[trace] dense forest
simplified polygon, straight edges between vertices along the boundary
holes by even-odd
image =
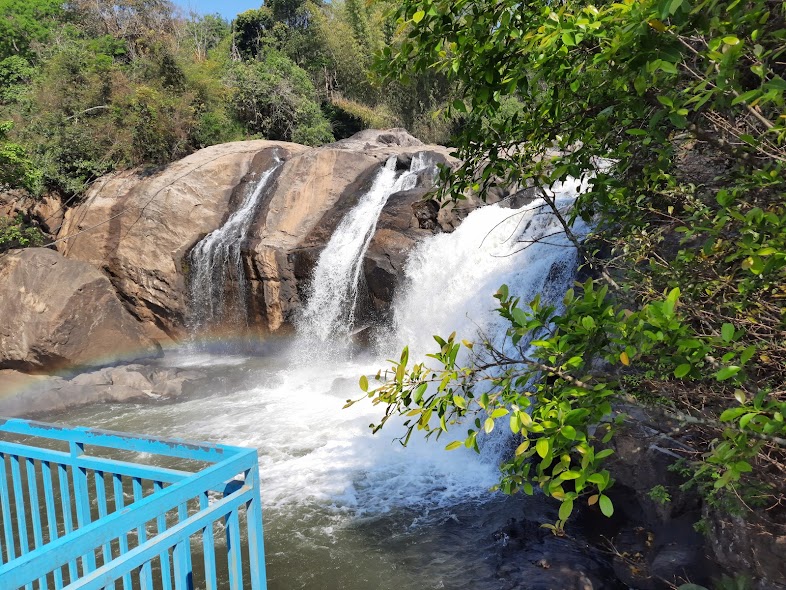
[[[1,0],[0,13],[0,187],[25,189],[37,195],[50,191],[76,201],[94,179],[110,171],[132,167],[164,165],[205,146],[234,140],[264,138],[319,145],[346,137],[363,128],[404,126],[425,139],[447,142],[451,129],[449,120],[432,118],[432,112],[448,103],[448,89],[444,76],[423,72],[404,85],[397,81],[382,84],[370,73],[374,54],[394,42],[397,33],[390,2],[273,0],[237,16],[231,23],[216,15],[187,14],[168,0],[73,0]],[[0,232],[0,243],[23,245],[40,239],[34,228],[6,221]]]

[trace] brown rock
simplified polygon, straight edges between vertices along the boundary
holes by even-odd
[[[187,306],[185,255],[203,236],[220,226],[228,215],[231,201],[238,199],[237,192],[245,187],[241,181],[254,169],[255,163],[264,165],[268,158],[258,157],[266,151],[276,150],[283,159],[308,148],[294,144],[259,140],[216,145],[199,151],[152,175],[136,170],[106,176],[95,183],[82,204],[69,211],[59,235],[59,248],[67,258],[87,262],[104,271],[109,277],[129,310],[146,324],[149,334],[157,338],[182,336]]]
[[[253,228],[246,252],[246,264],[250,285],[249,304],[252,322],[267,332],[273,332],[289,326],[302,303],[302,296],[320,253],[345,215],[370,187],[379,168],[390,156],[397,156],[399,168],[407,168],[414,154],[426,151],[439,161],[451,164],[456,162],[447,148],[424,144],[401,129],[384,130],[367,130],[339,142],[299,154],[286,163]],[[410,226],[418,227],[410,204],[428,191],[420,187],[415,195],[403,200],[392,196],[377,228],[395,227],[399,230],[408,231]],[[389,235],[381,243],[389,244],[402,261],[414,241],[409,237]],[[393,285],[379,286],[379,291],[392,294]],[[377,245],[375,252],[383,259],[388,255]],[[378,273],[381,282],[394,275]]]
[[[123,307],[106,277],[88,264],[70,260],[51,250],[33,248],[6,253],[0,258],[0,307],[3,311],[0,321],[0,369],[16,369],[28,372],[47,372],[71,366],[91,366],[104,364],[113,358],[122,357],[140,358],[158,354],[159,348],[145,335],[141,326]]]

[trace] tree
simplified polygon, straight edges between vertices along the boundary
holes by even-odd
[[[10,188],[23,188],[33,192],[40,190],[41,174],[30,159],[23,146],[10,140],[8,134],[13,127],[13,123],[9,121],[0,121],[0,190]]]
[[[274,21],[272,12],[266,5],[259,9],[252,9],[239,14],[233,22],[233,36],[234,43],[240,55],[246,59],[254,59],[266,44],[266,40],[272,33]]]
[[[12,55],[29,58],[33,55],[32,44],[45,42],[62,13],[62,2],[58,0],[0,0],[0,61]]]
[[[236,116],[253,133],[260,133],[265,138],[299,142],[311,145],[319,145],[333,140],[330,125],[321,113],[314,88],[307,74],[284,55],[274,50],[268,50],[262,59],[250,63],[240,62],[233,65],[227,80],[232,91],[231,102]]]
[[[645,403],[658,414],[694,428],[693,448],[685,455],[693,483],[705,492],[710,502],[745,511],[756,502],[777,506],[783,498],[783,479],[773,475],[786,470],[786,344],[783,340],[786,273],[786,88],[783,41],[786,36],[786,6],[765,0],[738,2],[655,0],[598,3],[497,0],[404,0],[397,13],[407,37],[381,54],[380,67],[393,80],[413,72],[440,72],[459,85],[462,96],[447,109],[467,117],[456,142],[465,165],[454,174],[444,173],[445,198],[463,199],[469,190],[483,194],[498,179],[544,188],[569,176],[589,179],[590,189],[580,197],[570,217],[562,214],[544,190],[542,196],[578,252],[590,278],[566,296],[563,311],[537,301],[521,302],[503,286],[496,295],[512,341],[530,345],[511,358],[484,341],[463,344],[456,335],[439,339],[433,366],[411,363],[407,352],[371,386],[364,376],[360,386],[387,409],[377,429],[392,415],[410,415],[404,440],[417,430],[437,436],[454,431],[458,419],[470,432],[447,446],[477,448],[477,439],[504,417],[521,444],[502,467],[501,490],[531,493],[536,485],[561,502],[559,529],[580,501],[599,505],[605,515],[614,510],[606,491],[613,481],[603,462],[612,450],[604,448],[623,416],[621,402]],[[594,233],[582,243],[570,226],[578,216],[595,222]]]

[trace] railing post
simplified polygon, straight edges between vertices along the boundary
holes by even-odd
[[[15,549],[10,504],[10,496],[7,483],[7,473],[5,461],[5,454],[0,454],[0,502],[2,505],[2,514],[7,556],[9,562],[15,559]]]
[[[76,442],[69,442],[69,448],[72,460],[72,475],[74,482],[74,491],[77,516],[77,523],[79,528],[85,527],[91,522],[90,503],[88,488],[87,469],[76,466],[76,458],[84,454],[84,443]],[[95,554],[91,551],[82,557],[82,570],[84,576],[95,570],[96,566]]]
[[[259,470],[257,461],[255,460],[253,467],[246,472],[246,482],[251,486],[254,493],[253,499],[247,503],[247,519],[249,550],[250,570],[252,590],[267,590],[263,529],[260,485],[259,484]]]
[[[241,545],[239,519],[238,513],[239,507],[234,506],[225,518],[229,581],[230,590],[242,590],[243,586],[242,563]],[[232,480],[226,484],[224,492],[224,498],[237,491],[243,486],[243,482]]]

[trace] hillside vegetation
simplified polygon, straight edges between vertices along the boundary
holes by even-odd
[[[217,15],[186,14],[168,0],[0,0],[0,188],[21,188],[39,194],[48,190],[77,200],[92,180],[110,171],[135,166],[156,166],[171,162],[207,145],[256,137],[320,145],[369,127],[405,126],[426,139],[446,140],[449,135],[448,122],[434,122],[430,112],[449,99],[444,77],[425,72],[405,86],[397,82],[375,84],[369,71],[374,53],[395,41],[395,22],[389,14],[392,2],[273,0],[228,22]]]

